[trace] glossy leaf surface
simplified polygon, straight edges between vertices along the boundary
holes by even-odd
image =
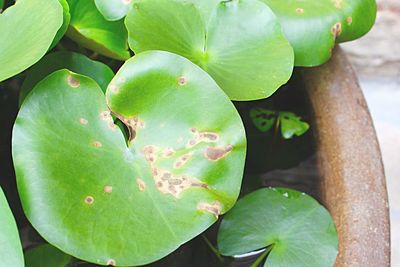
[[[97,7],[100,12],[104,16],[106,20],[113,21],[119,20],[123,18],[127,13],[131,7],[132,5],[132,0],[116,0],[112,1],[108,0],[95,0],[96,7]]]
[[[70,7],[71,19],[70,26],[66,35],[82,46],[92,50],[108,57],[120,60],[125,60],[129,58],[130,54],[128,50],[127,39],[127,33],[123,21],[107,21],[96,7],[94,0],[87,0],[83,1],[79,0],[67,0]]]
[[[71,17],[69,10],[69,6],[67,0],[59,0],[60,3],[63,9],[63,23],[61,27],[57,32],[55,37],[50,47],[50,49],[56,46],[61,39],[63,37],[67,30],[68,29]]]
[[[260,0],[268,5],[280,19],[284,32],[294,49],[295,53],[295,66],[315,66],[325,63],[330,57],[335,43],[353,40],[359,38],[369,31],[375,22],[376,12],[376,4],[375,0],[314,0],[304,0],[300,1],[296,0]]]
[[[48,0],[40,1],[40,5],[36,0],[18,0],[16,4],[6,9],[0,16],[0,31],[1,35],[0,50],[0,82],[23,71],[38,61],[48,50],[57,32],[62,25],[63,15],[63,11],[61,6],[57,0]]]
[[[40,81],[48,75],[57,70],[64,69],[68,69],[72,71],[89,77],[95,80],[105,93],[107,87],[114,75],[113,71],[106,65],[100,62],[92,60],[82,54],[64,51],[66,52],[55,52],[47,55],[43,58],[29,70],[20,90],[20,104],[36,85]]]
[[[24,256],[25,258],[26,267],[66,267],[72,261],[73,257],[64,253],[56,248],[48,244],[44,244],[31,249],[26,252]]]
[[[100,264],[114,264],[123,266],[140,265],[160,259],[203,231],[216,221],[218,216],[224,213],[233,206],[239,193],[244,164],[246,141],[243,125],[232,103],[207,73],[186,59],[170,53],[153,51],[140,54],[127,61],[111,82],[105,97],[98,85],[89,78],[61,70],[52,74],[39,83],[25,101],[17,118],[13,134],[13,157],[15,165],[19,192],[25,212],[32,224],[49,243],[78,258]],[[122,132],[114,124],[108,108],[130,129],[130,139],[128,147]]]
[[[138,0],[133,2],[133,8],[129,11],[125,21],[129,35],[129,45],[133,51],[138,52],[149,50],[160,50],[169,51],[184,56],[208,72],[232,100],[251,100],[265,98],[269,96],[288,80],[291,75],[293,67],[293,50],[284,36],[276,17],[267,6],[256,0],[215,1],[203,2],[199,4],[194,1],[170,0]]]
[[[2,267],[11,267],[9,266],[18,267],[23,267],[24,263],[22,249],[19,237],[17,226],[4,194],[0,187],[0,260],[1,258],[0,265]]]
[[[233,209],[223,219],[218,235],[218,245],[222,254],[228,256],[239,255],[271,246],[273,246],[264,266],[269,267],[305,266],[310,267],[333,266],[336,260],[338,241],[335,226],[327,210],[311,197],[297,191],[286,189],[265,188],[256,191],[239,200]]]

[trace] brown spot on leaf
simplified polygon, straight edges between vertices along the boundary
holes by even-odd
[[[143,192],[144,190],[145,192],[146,186],[146,185],[144,181],[142,179],[138,178],[137,181],[137,183],[139,190]]]
[[[332,0],[333,3],[336,8],[340,9],[342,6],[342,1],[344,0]]]
[[[92,143],[93,147],[97,148],[101,148],[102,147],[102,143],[98,141],[95,141]]]
[[[342,26],[341,22],[338,22],[334,24],[331,29],[331,32],[334,37],[335,38],[336,38],[341,34],[342,30]]]
[[[80,81],[75,78],[71,75],[68,75],[67,77],[67,81],[68,83],[71,87],[76,88],[80,86]]]
[[[353,19],[350,15],[349,18],[348,16],[346,20],[348,25],[351,25],[353,21]]]
[[[172,148],[166,148],[163,153],[163,156],[166,158],[168,158],[172,156],[173,154],[174,156],[175,150]]]
[[[104,192],[107,193],[112,193],[113,189],[113,187],[111,186],[105,186],[104,188]]]
[[[115,94],[119,93],[120,89],[119,87],[114,84],[110,84],[108,87],[108,88],[111,92]]]
[[[232,145],[228,145],[224,147],[207,147],[204,153],[204,156],[208,159],[214,161],[216,161],[224,157],[233,150],[233,146]]]
[[[85,197],[85,203],[89,205],[93,204],[94,202],[94,198],[92,196],[89,196]]]
[[[84,118],[80,118],[79,120],[80,124],[85,125],[89,124],[88,123],[88,120],[87,120]]]
[[[143,128],[145,127],[144,122],[137,117],[130,118],[126,118],[122,116],[118,116],[118,117],[127,127],[129,131],[129,140],[130,142],[134,140],[137,134],[138,129]]]
[[[205,202],[201,202],[197,205],[197,209],[204,212],[208,212],[213,214],[217,219],[221,213],[221,206],[220,202],[216,201],[214,203],[210,204]]]
[[[110,259],[107,261],[107,265],[110,266],[116,266],[116,261],[114,259]]]
[[[296,12],[300,14],[303,14],[304,13],[304,9],[302,8],[296,8]]]
[[[174,168],[176,169],[180,168],[187,163],[192,156],[189,152],[188,154],[186,154],[180,157],[176,160],[174,164]]]
[[[176,80],[178,80],[178,84],[182,86],[187,84],[187,78],[185,76],[181,76]]]

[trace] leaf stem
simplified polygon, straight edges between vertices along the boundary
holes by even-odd
[[[273,247],[273,245],[272,245],[268,247],[256,260],[250,267],[258,267],[261,262],[263,261],[272,249]]]
[[[203,239],[210,249],[215,255],[222,264],[224,262],[224,260],[217,248],[212,244],[204,234],[201,235]]]

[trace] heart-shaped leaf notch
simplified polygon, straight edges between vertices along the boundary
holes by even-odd
[[[160,259],[213,224],[218,217],[233,206],[238,196],[243,172],[246,146],[245,132],[240,117],[229,99],[207,73],[183,57],[162,51],[149,51],[137,55],[126,62],[111,82],[107,91],[106,98],[97,84],[89,78],[63,70],[55,72],[38,84],[25,100],[17,118],[13,134],[13,153],[19,192],[26,215],[37,230],[47,241],[69,254],[89,262],[122,266],[141,265]],[[114,124],[108,108],[130,129],[130,139],[127,146],[122,133]]]
[[[23,71],[35,63],[46,53],[63,22],[63,10],[58,0],[49,0],[38,2],[34,0],[18,0],[14,5],[6,9],[0,16],[0,31],[1,35],[0,50],[0,82]]]
[[[272,94],[283,84],[287,82],[292,73],[294,61],[293,50],[283,34],[277,18],[267,6],[257,0],[210,1],[164,0],[135,0],[133,4],[133,8],[129,11],[125,21],[128,31],[128,41],[132,51],[139,52],[150,50],[162,50],[172,52],[184,56],[208,72],[232,100],[250,100],[266,98]]]
[[[264,266],[269,267],[287,266],[328,267],[334,265],[337,254],[338,239],[335,226],[327,210],[311,197],[303,193],[289,189],[277,188],[264,188],[256,191],[239,200],[233,209],[224,217],[218,233],[218,246],[222,254],[228,256],[240,255],[265,248],[267,249],[263,256],[270,252]]]
[[[350,1],[340,0],[304,0],[300,1],[294,0],[261,0],[271,8],[279,18],[284,31],[295,51],[295,66],[316,66],[324,63],[331,57],[332,49],[336,42],[341,42],[350,41],[359,38],[368,32],[374,24],[376,16],[376,4],[375,0],[354,0]]]

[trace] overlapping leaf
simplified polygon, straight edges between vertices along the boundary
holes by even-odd
[[[129,45],[133,51],[138,52],[149,50],[160,50],[169,51],[186,57],[209,73],[232,100],[249,100],[265,98],[269,96],[288,80],[291,75],[293,66],[293,51],[283,34],[277,18],[267,6],[257,0],[225,1],[212,1],[197,3],[193,1],[171,0],[138,0],[133,2],[133,8],[129,11],[125,21],[129,35]]]
[[[325,62],[330,58],[332,50],[336,42],[341,42],[353,40],[359,38],[369,31],[375,22],[376,12],[376,4],[375,0],[314,0],[305,0],[301,1],[295,0],[260,0],[268,5],[280,19],[284,32],[294,49],[295,53],[295,62],[296,66],[314,66],[319,65]]]
[[[110,21],[114,21],[122,19],[127,13],[131,7],[132,5],[132,0],[117,0],[113,1],[105,0],[95,0],[96,7],[97,7],[100,12],[105,18],[106,19]]]
[[[56,248],[48,244],[44,244],[31,249],[26,252],[24,256],[26,265],[26,267],[66,267],[72,261],[73,257],[62,252]]]
[[[40,1],[40,5],[36,0],[18,0],[16,4],[6,9],[0,16],[0,31],[1,35],[0,50],[0,82],[23,71],[38,61],[48,50],[57,32],[60,28],[63,22],[63,10],[58,0],[48,0]]]
[[[17,177],[18,187],[25,212],[33,225],[47,241],[71,255],[94,263],[127,266],[145,264],[156,260],[168,254],[204,230],[217,220],[218,216],[232,207],[239,193],[245,156],[245,134],[240,118],[231,102],[213,80],[203,70],[184,58],[167,52],[156,52],[152,51],[139,54],[127,61],[111,82],[105,98],[98,85],[92,79],[62,70],[58,71],[41,81],[26,99],[17,118],[13,134],[13,155]],[[114,124],[108,108],[131,130],[128,147],[120,130]]]

